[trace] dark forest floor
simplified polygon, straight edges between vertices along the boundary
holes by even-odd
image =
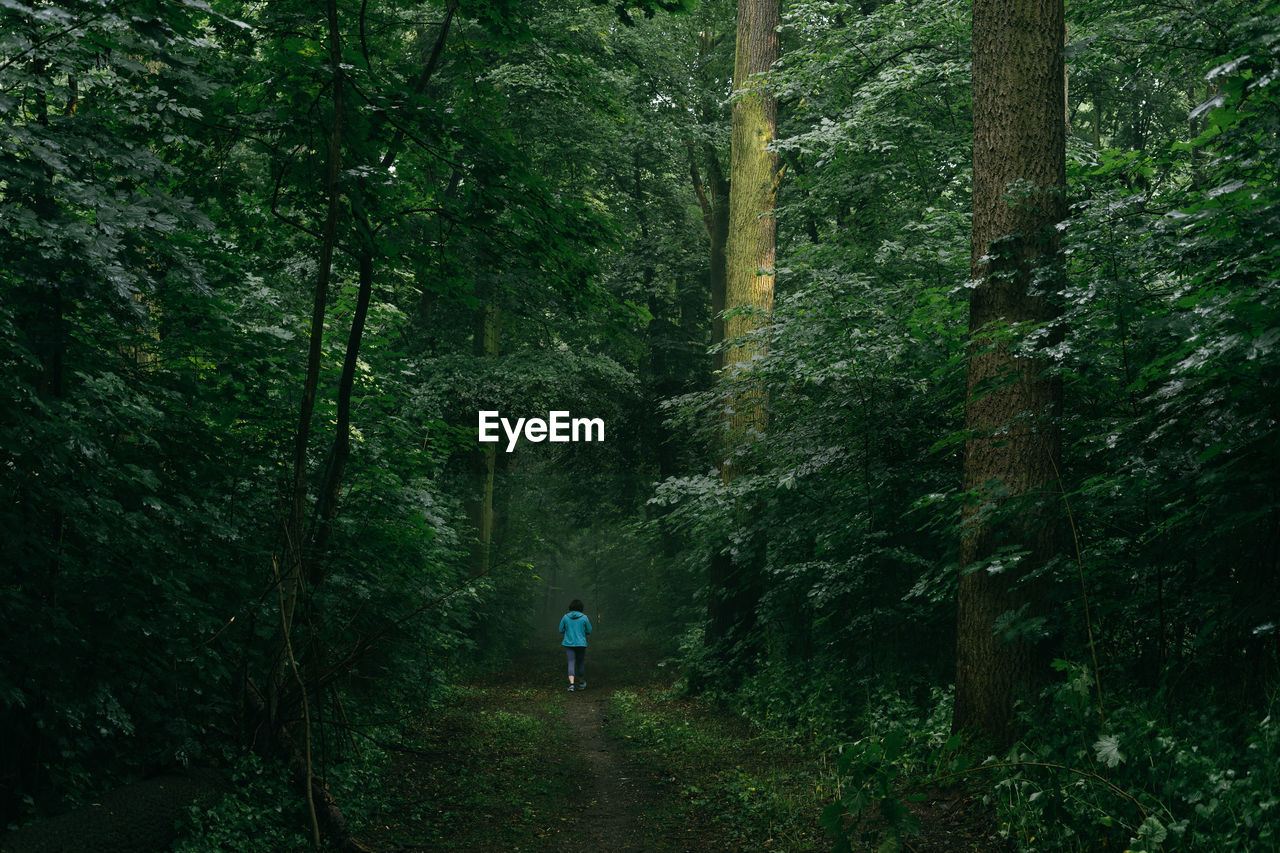
[[[500,672],[459,688],[453,702],[416,722],[387,770],[388,814],[361,840],[377,853],[418,853],[422,851],[561,851],[568,847],[622,853],[632,851],[825,851],[833,846],[816,821],[829,796],[830,773],[788,740],[755,732],[743,719],[671,691],[671,675],[644,648],[594,643],[587,657],[588,689],[569,693],[558,647],[522,653]],[[955,823],[969,808],[951,793],[933,803],[921,804],[926,829],[905,850],[985,850],[983,827]]]

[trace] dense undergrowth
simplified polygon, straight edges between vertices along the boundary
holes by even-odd
[[[557,694],[520,687],[472,686],[447,686],[428,707],[405,705],[400,719],[359,730],[345,746],[341,760],[327,765],[326,786],[351,822],[353,834],[379,849],[410,847],[467,849],[492,843],[515,847],[543,835],[582,804],[574,782],[583,772],[563,723],[563,701]],[[232,758],[229,770],[233,788],[216,806],[193,809],[177,853],[211,853],[229,851],[272,853],[313,849],[305,830],[307,805],[281,766],[270,766],[253,756]]]
[[[841,849],[929,849],[940,817],[929,804],[959,790],[985,813],[961,833],[975,849],[1047,851],[1266,851],[1276,848],[1280,745],[1274,698],[1245,709],[1224,706],[1211,695],[1198,703],[1174,703],[1164,696],[1110,696],[1104,723],[1092,674],[1087,668],[1058,661],[1060,681],[1045,688],[1035,708],[1024,708],[1021,739],[1008,751],[991,752],[950,732],[951,694],[936,688],[926,696],[869,686],[860,698],[833,703],[800,699],[787,703],[772,691],[753,692],[751,685],[720,701],[737,708],[746,726],[784,742],[790,739],[822,771],[803,808],[822,811],[822,823]],[[674,727],[653,741],[683,745],[689,738]],[[802,675],[798,684],[814,684]]]
[[[599,788],[565,713],[573,703],[599,701],[604,734],[617,754],[616,777],[602,782],[625,793],[626,802],[613,802],[612,808],[632,814],[636,822],[622,843],[656,851],[811,851],[831,846],[816,820],[836,781],[833,763],[825,761],[801,738],[764,732],[743,717],[682,694],[649,653],[607,641],[592,651],[596,671],[608,669],[585,694],[565,693],[554,648],[470,678],[444,691],[438,705],[415,710],[398,723],[366,731],[359,754],[332,770],[330,788],[356,824],[356,836],[375,850],[424,849],[487,849],[556,850],[591,836],[591,810]],[[278,778],[252,759],[237,764],[235,791],[216,806],[195,815],[181,853],[304,850],[309,840],[297,829],[305,804]]]
[[[752,368],[769,403],[768,429],[740,451],[731,485],[719,473],[726,388],[715,383],[709,239],[700,199],[727,161],[735,12],[731,2],[340,0],[333,15],[310,0],[117,3],[0,1],[0,631],[1,824],[39,821],[149,774],[213,764],[237,786],[233,796],[195,816],[183,851],[280,849],[307,844],[308,807],[257,706],[274,679],[282,726],[312,732],[313,767],[356,830],[443,841],[479,831],[485,807],[554,813],[556,782],[527,802],[503,802],[488,776],[467,777],[475,802],[427,788],[416,801],[377,793],[384,768],[428,748],[452,755],[439,733],[508,750],[455,755],[514,777],[558,752],[557,695],[521,696],[518,710],[454,685],[509,656],[540,617],[583,595],[605,631],[626,623],[678,652],[688,695],[636,685],[614,698],[612,727],[670,796],[668,816],[745,847],[822,845],[817,822],[854,844],[940,845],[938,802],[965,803],[957,838],[1023,850],[1266,851],[1279,847],[1280,493],[1280,147],[1280,11],[1273,0],[1152,4],[1083,0],[1069,6],[1067,219],[1060,226],[1065,271],[1052,327],[1026,330],[1064,386],[1060,512],[1073,534],[1039,576],[1042,612],[1005,613],[998,629],[1051,648],[1009,750],[951,738],[961,523],[972,149],[969,4],[950,0],[787,0],[772,86],[780,97],[777,291],[765,353]],[[528,443],[493,460],[492,481],[477,489],[476,411],[534,414],[564,408],[606,419],[609,441],[591,447]],[[281,629],[280,562],[299,547],[287,528],[298,488],[317,546],[298,623]],[[726,591],[747,630],[723,643],[705,632]],[[339,489],[321,495],[340,437],[352,446]],[[296,692],[282,664],[281,630],[304,654]],[[736,559],[735,589],[709,591],[709,565]],[[976,571],[1015,570],[1026,552],[1013,542]],[[343,167],[326,191],[327,151],[337,128]],[[306,384],[313,338],[319,376]]]
[[[652,690],[615,692],[609,704],[608,730],[623,741],[633,759],[669,781],[675,795],[659,807],[668,814],[661,819],[673,825],[692,826],[718,842],[717,849],[799,851],[823,849],[829,845],[817,824],[817,815],[834,791],[836,777],[807,744],[787,732],[759,730],[743,718],[671,690]]]

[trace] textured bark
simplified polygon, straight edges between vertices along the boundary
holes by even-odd
[[[1038,598],[1035,584],[1019,583],[1031,571],[1044,565],[1057,551],[1056,474],[1060,449],[1055,419],[1061,404],[1061,384],[1045,374],[1045,360],[1014,353],[1008,333],[1013,325],[1024,328],[1053,319],[1052,293],[1057,277],[1055,224],[1065,218],[1064,28],[1062,0],[977,0],[973,9],[974,149],[972,270],[975,286],[971,295],[964,474],[963,487],[974,499],[965,512],[958,605],[957,682],[953,728],[1006,743],[1012,739],[1013,702],[1036,682],[1043,663],[1036,643],[1022,637],[1006,641],[993,629],[999,616],[1025,606],[1034,615]],[[1005,545],[1026,550],[1017,566],[989,572],[988,559]]]
[[[773,306],[776,224],[774,212],[778,178],[778,154],[767,149],[777,132],[777,100],[765,91],[757,75],[767,72],[779,57],[780,6],[778,0],[739,0],[734,80],[735,99],[732,110],[730,193],[726,247],[725,309],[738,312],[725,320],[725,341],[743,337],[763,327]],[[729,426],[729,445],[755,431],[762,432],[766,419],[764,401],[761,391],[746,384],[735,396],[734,413]],[[763,348],[758,341],[742,341],[730,347],[725,355],[725,367],[744,366]],[[725,462],[724,475],[732,478],[732,463]]]
[[[725,483],[732,481],[740,468],[734,450],[762,435],[767,422],[766,402],[762,387],[750,377],[750,362],[764,351],[763,340],[748,337],[766,324],[773,307],[776,224],[774,211],[779,175],[777,153],[767,150],[777,132],[777,104],[758,76],[768,71],[779,57],[780,3],[776,0],[740,0],[738,7],[731,142],[730,185],[725,272],[725,304],[724,341],[734,341],[724,354],[724,381],[731,383],[731,410],[726,419],[720,474]],[[724,553],[713,554],[708,577],[708,642],[729,648],[731,677],[752,654],[755,609],[759,598],[760,542],[751,542],[739,549],[735,559]],[[746,529],[754,528],[752,510],[740,510],[735,526]]]

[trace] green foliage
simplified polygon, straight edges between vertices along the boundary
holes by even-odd
[[[343,126],[335,257],[305,481],[312,499],[326,467],[361,255],[374,264],[373,295],[353,387],[352,451],[323,577],[304,606],[317,715],[330,747],[322,770],[353,804],[372,773],[334,728],[437,699],[450,675],[516,646],[538,608],[574,585],[616,621],[637,622],[689,669],[688,687],[731,702],[766,731],[793,730],[818,747],[849,742],[831,778],[814,778],[838,838],[873,813],[900,836],[909,781],[956,772],[992,780],[1010,840],[1036,849],[1262,849],[1273,845],[1275,738],[1266,703],[1277,672],[1277,423],[1280,394],[1280,46],[1274,2],[1147,7],[1089,0],[1069,8],[1069,219],[1061,226],[1067,273],[1049,351],[1065,389],[1063,484],[1079,540],[1079,567],[1064,558],[1045,568],[1047,614],[1005,614],[1003,632],[1047,638],[1063,674],[1029,710],[1026,738],[1015,753],[972,770],[956,764],[943,729],[953,656],[969,253],[969,31],[964,3],[798,0],[786,6],[783,59],[768,77],[781,105],[778,290],[764,354],[746,374],[769,402],[768,433],[733,452],[742,473],[727,487],[717,473],[722,419],[737,389],[712,377],[706,219],[697,194],[726,153],[733,10],[726,2],[461,2],[445,34],[446,2],[339,3],[341,68],[330,68],[324,7],[308,2],[10,3],[0,5],[0,521],[1,724],[19,746],[0,768],[6,822],[55,811],[123,778],[231,752],[246,687],[272,668],[277,613],[271,555],[280,554],[318,253],[329,131]],[[475,411],[527,414],[566,408],[607,421],[606,444],[527,448],[499,459],[493,571],[468,576]],[[735,816],[729,835],[803,837],[794,809],[814,807],[758,767],[687,786],[685,804]],[[294,844],[299,812],[279,767],[240,757],[233,771],[248,792],[199,819],[213,850],[260,824],[264,846]],[[748,570],[756,632],[736,650],[705,645],[706,566],[723,554]],[[651,753],[723,747],[710,733],[621,697],[618,712]],[[477,322],[490,308],[498,318],[498,355],[477,358]],[[495,737],[537,739],[525,718],[492,717]]]
[[[1068,680],[1057,689],[1049,712],[1038,721],[1023,744],[997,763],[1000,778],[995,788],[1005,832],[1021,849],[1090,850],[1113,846],[1136,850],[1267,849],[1274,844],[1273,813],[1280,803],[1274,795],[1277,738],[1270,712],[1275,702],[1257,714],[1232,717],[1204,707],[1170,716],[1155,703],[1134,698],[1109,717],[1105,732],[1091,741],[1083,733],[1098,726],[1097,713],[1081,715],[1079,675],[1068,669]]]
[[[1127,713],[1159,715],[1139,697],[1158,694],[1171,710],[1203,702],[1207,684],[1222,717],[1255,712],[1276,671],[1275,520],[1276,281],[1275,128],[1276,43],[1273,9],[1261,3],[1228,11],[1202,3],[1159,12],[1099,3],[1069,9],[1071,218],[1062,225],[1068,269],[1059,322],[1031,337],[1062,336],[1050,349],[1066,389],[1064,476],[1079,542],[1080,570],[1065,558],[1046,568],[1046,615],[1005,614],[1002,630],[1033,635],[1074,660],[1099,656],[1108,719],[1103,729],[1094,670],[1073,666],[1057,697],[1056,736],[1037,723],[1000,789],[1017,801],[1019,843],[1061,843],[1073,833],[1139,848],[1173,848],[1185,826],[1130,778],[1114,783],[1144,802],[1145,815],[1109,786],[1134,767],[1133,733],[1119,730]],[[748,559],[763,579],[756,617],[765,641],[728,699],[767,724],[830,732],[854,731],[867,685],[938,683],[948,678],[958,513],[963,305],[968,269],[967,20],[958,6],[789,3],[782,61],[770,79],[786,103],[778,149],[789,168],[779,219],[778,301],[767,354],[752,370],[770,405],[768,435],[740,453],[743,474],[727,489],[713,475],[671,477],[655,492],[663,517],[691,547],[671,569],[673,577],[695,577],[717,549]],[[887,799],[904,764],[880,761],[881,737],[867,737],[849,763],[867,803]],[[712,446],[728,394],[721,390],[678,397],[670,407],[673,423]],[[1219,767],[1230,764],[1245,735],[1223,733],[1204,742]],[[697,673],[729,666],[723,649],[695,649],[684,656]],[[1236,839],[1223,823],[1197,837],[1202,847],[1231,846],[1213,833]],[[1113,829],[1087,836],[1104,816]]]
[[[902,730],[894,730],[881,739],[865,739],[849,745],[842,753],[837,763],[837,771],[843,779],[844,790],[841,796],[823,811],[822,826],[837,840],[836,851],[851,851],[844,829],[844,815],[846,811],[856,818],[872,810],[887,826],[888,845],[882,843],[878,849],[899,849],[901,837],[919,831],[918,822],[908,810],[895,789],[895,781],[898,771],[896,763],[903,757],[908,737]]]
[[[205,727],[230,709],[229,665],[209,639],[239,611],[250,586],[238,572],[264,504],[242,475],[267,461],[256,429],[222,431],[246,412],[242,381],[249,370],[269,373],[273,354],[270,338],[230,317],[235,288],[213,298],[210,289],[226,270],[209,252],[213,224],[181,189],[175,153],[200,147],[187,133],[211,88],[201,57],[200,4],[171,4],[146,15],[77,6],[7,4],[0,14],[4,59],[0,73],[0,278],[4,291],[0,359],[6,367],[0,440],[6,502],[0,522],[7,543],[0,606],[9,661],[0,673],[0,719],[20,744],[0,771],[8,786],[27,792],[26,804],[6,802],[5,822],[34,806],[57,807],[64,796],[101,787],[98,766],[154,766],[202,759]],[[218,331],[239,333],[223,354],[248,358],[221,375],[205,347]],[[249,466],[239,477],[223,466],[224,454],[241,454]],[[204,549],[212,542],[221,552],[215,559]]]
[[[1267,626],[1273,623],[1268,563],[1275,497],[1257,478],[1275,468],[1270,407],[1276,312],[1275,201],[1266,164],[1273,161],[1274,137],[1244,129],[1272,126],[1275,91],[1273,75],[1246,70],[1230,59],[1247,51],[1261,67],[1275,67],[1274,27],[1247,15],[1231,22],[1212,44],[1228,56],[1202,66],[1187,83],[1188,92],[1206,85],[1218,91],[1200,107],[1189,101],[1191,140],[1137,149],[1083,150],[1076,168],[1081,197],[1066,231],[1072,273],[1066,293],[1061,354],[1069,394],[1080,402],[1065,423],[1074,452],[1072,480],[1083,485],[1072,501],[1086,530],[1085,563],[1094,590],[1112,590],[1138,579],[1145,596],[1104,596],[1098,619],[1123,650],[1115,664],[1150,681],[1152,660],[1163,658],[1177,671],[1250,660],[1275,659]],[[1120,33],[1102,28],[1098,40]]]
[[[226,851],[244,851],[251,853],[308,849],[311,841],[302,829],[305,825],[302,819],[307,807],[302,797],[290,782],[287,768],[250,755],[236,758],[229,775],[234,790],[213,806],[205,808],[193,807],[184,839],[174,846],[176,853],[222,853]]]
[[[901,850],[906,838],[920,832],[920,819],[911,807],[929,798],[924,789],[940,777],[944,781],[963,774],[968,765],[959,736],[948,733],[953,696],[934,692],[926,706],[918,708],[905,697],[882,691],[867,698],[854,730],[866,731],[867,735],[835,746],[835,796],[823,809],[821,823],[839,851],[875,843],[880,850]]]
[[[824,698],[839,706],[858,693],[858,680],[896,656],[945,665],[946,647],[915,645],[907,638],[948,631],[946,612],[926,605],[927,597],[946,598],[949,529],[920,498],[951,489],[958,457],[931,450],[957,424],[962,388],[962,302],[952,290],[967,271],[967,215],[966,23],[951,6],[926,10],[893,3],[865,12],[846,3],[790,3],[785,20],[783,59],[771,79],[786,104],[777,148],[788,169],[780,208],[778,290],[767,352],[750,374],[768,395],[770,416],[766,439],[735,450],[742,473],[727,490],[713,477],[685,476],[668,480],[655,495],[666,511],[660,518],[689,544],[678,572],[692,575],[716,550],[757,564],[763,583],[758,617],[778,675],[790,665],[819,673],[834,666],[852,677]],[[672,404],[672,427],[714,448],[729,389],[684,395]],[[921,575],[937,571],[939,579],[911,595]],[[931,150],[928,160],[898,156],[901,151]]]
[[[820,798],[830,785],[830,776],[816,769],[809,747],[801,742],[764,732],[743,732],[740,721],[671,693],[619,690],[612,695],[609,705],[609,732],[621,737],[634,756],[663,777],[679,782],[679,797],[661,818],[683,826],[710,820],[714,837],[730,840],[745,849],[765,848],[791,851],[814,850],[821,836],[814,821]]]
[[[210,760],[236,739],[244,695],[260,688],[278,618],[273,579],[307,337],[327,134],[334,113],[322,6],[191,2],[120,11],[87,4],[4,4],[0,29],[0,330],[9,381],[0,389],[6,555],[0,583],[6,663],[0,670],[0,720],[25,745],[4,757],[0,778],[27,797],[6,800],[4,821],[47,813],[148,768]],[[433,696],[447,675],[512,643],[523,623],[501,616],[528,598],[533,572],[512,560],[484,580],[466,578],[468,523],[457,471],[461,436],[473,437],[475,404],[585,408],[618,427],[622,443],[546,462],[584,471],[610,467],[631,445],[625,428],[636,406],[634,373],[595,345],[603,335],[643,323],[646,314],[599,285],[599,253],[616,242],[611,197],[583,182],[579,168],[605,170],[612,126],[628,96],[623,80],[596,62],[608,53],[607,27],[565,27],[579,9],[464,3],[432,79],[422,77],[445,5],[342,4],[345,145],[337,258],[324,331],[315,433],[305,465],[312,490],[324,469],[338,377],[353,309],[356,247],[376,255],[376,283],[354,388],[353,450],[322,583],[306,603],[316,715],[354,721]],[[486,299],[502,303],[508,356],[480,369],[469,358],[472,312]],[[595,76],[593,110],[571,108],[563,88],[553,109],[536,109],[545,86],[567,74]],[[564,132],[582,143],[570,163],[547,143]],[[339,774],[345,750],[328,725],[329,772]],[[510,556],[538,534],[536,524],[505,543]],[[228,805],[229,833],[254,817]]]

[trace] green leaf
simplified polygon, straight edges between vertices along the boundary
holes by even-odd
[[[1138,835],[1130,840],[1130,844],[1132,853],[1144,853],[1155,849],[1168,838],[1168,830],[1155,816],[1148,816],[1139,827]]]
[[[1104,735],[1094,745],[1095,754],[1098,760],[1104,763],[1110,768],[1117,767],[1127,759],[1121,751],[1118,738],[1113,735]]]

